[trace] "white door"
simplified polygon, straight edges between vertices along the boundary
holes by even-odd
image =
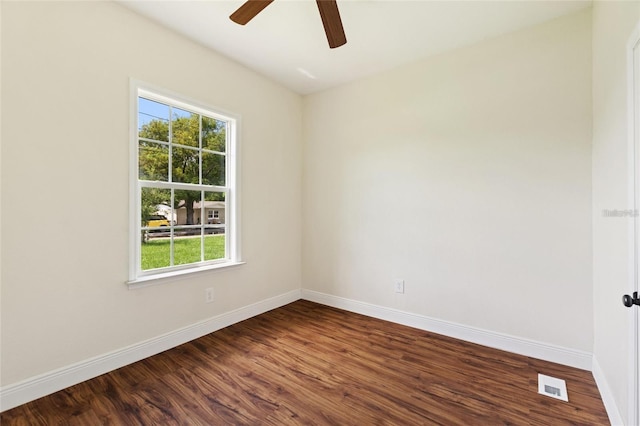
[[[634,213],[635,231],[635,285],[634,292],[640,292],[640,219],[638,215],[640,211],[640,35],[637,36],[633,51],[634,75],[634,132],[635,158],[635,200],[636,200]],[[636,375],[635,379],[633,397],[635,404],[635,424],[640,425],[640,321],[640,306],[636,306],[633,312],[635,319],[635,328],[634,332],[635,338],[635,356]]]
[[[640,289],[640,219],[638,215],[640,208],[640,22],[629,41],[629,60],[630,64],[629,87],[629,127],[631,159],[630,190],[633,220],[630,227],[632,262],[632,278],[630,288],[630,294],[626,296],[625,305],[627,306],[638,300]],[[640,305],[634,303],[630,307],[630,330],[631,346],[629,380],[629,393],[630,397],[629,410],[629,425],[640,425]]]

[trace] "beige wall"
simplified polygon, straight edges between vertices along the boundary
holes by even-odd
[[[304,99],[303,246],[303,288],[583,351],[591,351],[593,344],[591,250],[591,17],[588,11],[429,59],[309,97]],[[406,294],[394,294],[393,279],[404,278]]]
[[[629,291],[628,218],[603,217],[603,210],[628,209],[628,161],[629,149],[627,135],[627,68],[626,45],[633,29],[640,19],[640,2],[594,2],[593,13],[593,225],[594,325],[594,356],[601,368],[622,416],[625,420],[629,411],[628,380],[631,373],[628,369],[631,350],[629,338],[629,316],[631,312],[622,305],[621,296]]]
[[[2,2],[2,283],[1,302],[2,338],[1,369],[3,386],[131,345],[240,307],[300,288],[301,158],[301,100],[300,96],[111,2]],[[128,266],[129,78],[137,79],[241,115],[242,248],[246,265],[228,270],[206,273],[162,285],[133,290],[127,290]],[[41,209],[27,207],[35,204],[50,206],[112,206],[108,209],[91,208],[91,215],[67,215],[43,214]],[[205,305],[204,288],[215,287],[216,302]],[[289,232],[279,232],[286,225]]]

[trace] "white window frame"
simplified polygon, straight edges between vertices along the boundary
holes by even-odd
[[[231,113],[142,82],[131,80],[130,87],[130,207],[129,211],[130,221],[130,263],[128,284],[130,288],[142,287],[163,282],[179,276],[234,266],[242,264],[240,247],[239,198],[239,153],[238,145],[240,117],[236,114]],[[225,186],[193,185],[174,182],[141,182],[138,177],[138,100],[139,96],[226,122],[226,173]],[[226,210],[225,227],[225,258],[195,263],[148,270],[141,270],[141,253],[140,192],[142,187],[154,187],[172,189],[213,190],[225,193]]]

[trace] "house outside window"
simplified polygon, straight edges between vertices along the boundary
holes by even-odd
[[[131,244],[132,254],[129,283],[225,266],[240,263],[237,243],[238,215],[235,208],[237,198],[236,177],[236,117],[155,89],[149,89],[140,84],[134,84],[132,98],[134,114],[132,121]]]

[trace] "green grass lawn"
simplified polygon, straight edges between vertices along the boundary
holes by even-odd
[[[150,239],[149,242],[141,244],[141,264],[142,270],[152,269],[170,266],[170,242],[169,238]],[[202,239],[199,237],[178,237],[174,239],[174,265],[179,265],[197,262],[201,262],[201,245]],[[204,260],[211,260],[220,259],[225,257],[225,234],[207,235],[204,239]]]

